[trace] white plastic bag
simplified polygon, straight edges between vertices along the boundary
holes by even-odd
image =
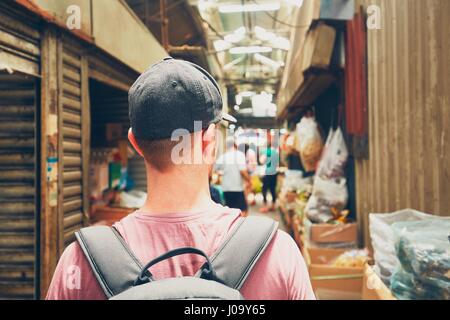
[[[375,264],[374,268],[376,272],[385,283],[389,285],[391,276],[399,265],[399,261],[395,251],[395,235],[391,225],[397,222],[431,220],[440,219],[449,220],[450,218],[445,218],[431,215],[410,209],[406,209],[397,212],[380,214],[381,213],[373,213],[369,215],[369,227],[374,255]]]
[[[333,220],[334,216],[331,210],[334,208],[338,210],[344,209],[348,200],[348,191],[346,185],[346,178],[324,179],[317,175],[314,180],[313,193],[307,204],[305,210],[308,218],[311,222],[318,223],[327,223]]]
[[[314,118],[310,117],[303,117],[299,124],[297,124],[296,132],[297,134],[297,150],[300,154],[301,159],[304,167],[307,172],[315,171],[322,152],[323,144],[322,138],[318,128],[318,125]]]
[[[310,177],[304,178],[303,177],[303,172],[300,170],[287,170],[285,173],[285,177],[283,181],[282,190],[285,192],[297,192],[302,191],[305,187],[306,184],[312,184],[311,179]]]
[[[342,131],[339,127],[336,131],[331,130],[324,148],[321,159],[318,166],[317,174],[322,177],[332,178],[337,177],[343,177],[344,173],[345,165],[347,161],[349,155],[343,135]]]
[[[413,299],[450,300],[450,294],[450,220],[440,219],[428,219],[421,221],[416,221],[396,222],[392,226],[396,239],[396,253],[401,265],[396,270],[391,279],[391,290],[398,298],[405,299]]]

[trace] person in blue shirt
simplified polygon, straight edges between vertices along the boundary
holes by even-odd
[[[264,150],[261,158],[263,163],[265,164],[265,173],[262,180],[263,184],[262,192],[263,196],[264,205],[259,212],[266,213],[270,211],[275,211],[276,202],[277,198],[276,188],[277,182],[277,171],[279,164],[279,153],[277,149],[273,143],[273,136],[269,133],[267,136],[267,148]],[[267,195],[269,190],[272,197],[272,201],[270,206],[268,206]]]

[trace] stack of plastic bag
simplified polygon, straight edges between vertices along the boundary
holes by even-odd
[[[391,289],[394,295],[400,299],[414,300],[418,299],[445,300],[450,300],[450,220],[433,219],[433,220],[399,222],[392,225],[396,240],[395,245],[396,253],[400,264],[396,269],[391,279]]]
[[[308,218],[311,222],[318,223],[327,223],[337,219],[339,213],[346,207],[348,200],[348,192],[346,182],[344,175],[344,170],[348,157],[348,152],[341,129],[339,128],[335,131],[331,130],[326,142],[324,149],[316,174],[314,181],[314,185],[312,194],[305,209]]]
[[[387,286],[389,286],[392,275],[400,264],[395,249],[395,234],[392,226],[396,223],[401,222],[409,222],[429,220],[430,221],[450,221],[450,218],[445,218],[427,214],[411,209],[406,209],[391,213],[371,213],[369,216],[369,224],[370,234],[374,255],[375,264],[374,269],[375,271]]]
[[[297,137],[296,149],[300,154],[301,161],[304,167],[307,172],[311,172],[316,170],[318,162],[320,159],[322,153],[323,143],[322,137],[319,131],[317,123],[314,118],[310,117],[303,117],[301,121],[297,125],[296,131]]]

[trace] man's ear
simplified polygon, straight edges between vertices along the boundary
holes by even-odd
[[[130,142],[138,154],[142,157],[144,157],[142,150],[140,148],[132,131],[132,128],[130,128],[128,132],[128,138]]]
[[[216,125],[214,124],[210,124],[207,129],[206,128],[203,132],[202,141],[202,149],[204,161],[208,163],[213,163],[215,162],[216,150]]]

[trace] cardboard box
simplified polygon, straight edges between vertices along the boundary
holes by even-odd
[[[91,223],[95,225],[106,225],[111,226],[116,222],[120,220],[129,214],[135,211],[135,209],[129,208],[124,208],[104,206],[93,206],[91,210],[91,214],[90,219]]]
[[[304,254],[308,267],[312,285],[318,299],[327,300],[327,299],[346,300],[359,300],[362,296],[362,292],[364,272],[364,267],[336,267],[332,265],[333,261],[340,255],[346,251],[345,249],[312,248],[308,246],[305,246]]]
[[[358,236],[357,231],[357,223],[349,223],[347,224],[310,224],[309,229],[309,239],[312,243],[321,244],[344,243],[351,243],[356,244]]]
[[[387,287],[369,264],[366,264],[364,271],[363,285],[362,292],[362,300],[397,300],[393,295],[389,288]]]

